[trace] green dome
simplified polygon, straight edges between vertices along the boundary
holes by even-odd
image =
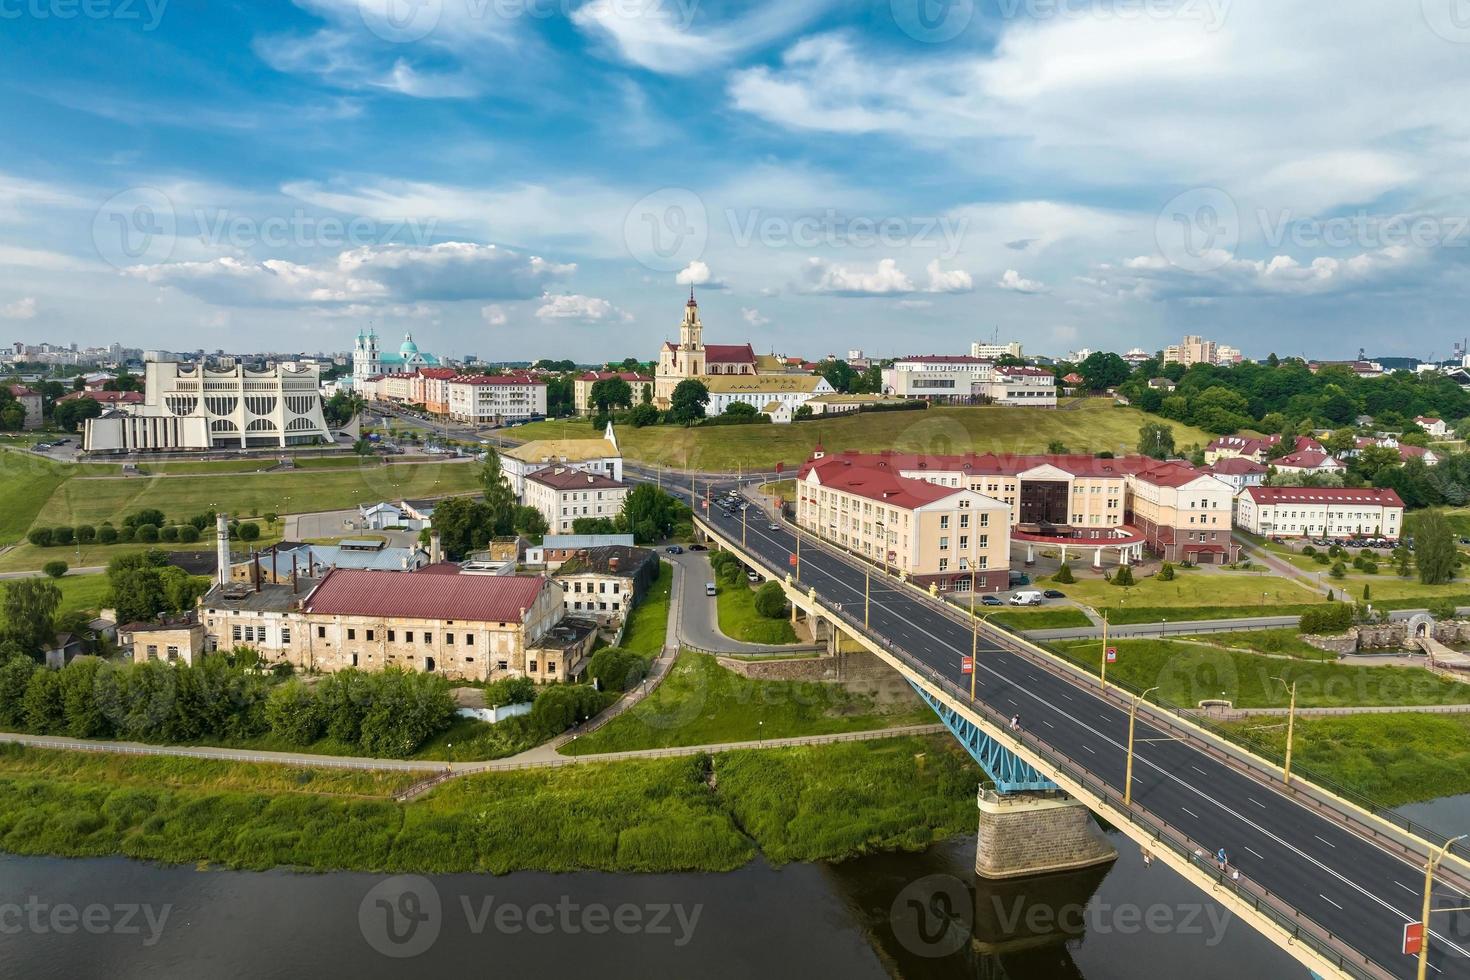
[[[400,355],[406,358],[412,355],[418,355],[418,349],[412,338],[411,333],[405,334],[405,340],[400,349]]]

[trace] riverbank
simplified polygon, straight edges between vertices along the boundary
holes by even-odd
[[[249,869],[284,867],[316,871],[481,872],[602,870],[623,872],[724,871],[743,866],[761,851],[773,862],[844,859],[868,853],[917,849],[974,829],[978,768],[949,738],[934,736],[782,749],[753,749],[665,760],[601,763],[481,775],[455,780],[405,805],[392,800],[405,776],[168,759],[96,756],[9,747],[0,749],[0,850],[16,854],[86,857],[118,854],[143,860]]]

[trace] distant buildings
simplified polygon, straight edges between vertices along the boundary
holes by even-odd
[[[23,428],[27,430],[37,429],[42,425],[43,407],[43,401],[40,393],[24,385],[14,384],[9,386],[10,393],[22,407],[24,414]]]
[[[1246,488],[1238,498],[1236,524],[1249,531],[1262,536],[1293,537],[1381,537],[1397,541],[1403,526],[1404,503],[1392,489],[1359,489],[1256,486]]]
[[[632,401],[634,405],[641,404],[645,390],[651,395],[655,379],[635,372],[623,372],[589,371],[573,379],[573,392],[574,408],[577,414],[585,416],[595,414],[596,406],[592,403],[591,392],[594,385],[601,381],[619,379],[628,383],[632,392]]]
[[[1004,344],[976,342],[971,344],[970,356],[979,359],[994,360],[1004,356],[1019,358],[1023,357],[1023,344],[1018,341],[1012,341]]]
[[[502,470],[517,497],[525,495],[526,479],[535,473],[552,468],[572,469],[604,476],[614,481],[621,481],[623,476],[623,461],[613,425],[609,422],[602,438],[537,440],[499,451]]]
[[[547,410],[547,383],[527,376],[460,375],[446,381],[449,415],[454,420],[476,425],[496,425],[546,416]]]
[[[1441,418],[1420,416],[1414,419],[1415,423],[1433,438],[1447,438],[1449,434],[1449,427]]]
[[[534,472],[525,478],[523,500],[525,505],[535,507],[545,517],[552,533],[565,534],[574,531],[574,522],[579,519],[615,519],[621,512],[631,485],[597,473],[574,468],[558,466]]]
[[[1186,335],[1181,343],[1167,346],[1164,351],[1163,364],[1179,363],[1187,367],[1194,364],[1220,364],[1220,351],[1216,342],[1196,335]]]
[[[1051,371],[1029,367],[997,367],[991,360],[961,355],[926,355],[898,359],[883,371],[884,392],[895,396],[952,404],[969,404],[983,402],[1029,407],[1056,407],[1056,378]]]
[[[583,550],[561,563],[553,575],[553,580],[562,590],[564,608],[567,614],[591,619],[603,626],[614,626],[623,622],[627,614],[658,577],[659,559],[653,550],[628,546],[600,546]]]
[[[379,350],[377,334],[371,327],[364,331],[360,331],[355,340],[352,361],[353,386],[359,392],[368,393],[370,380],[385,374],[411,375],[422,367],[437,367],[440,361],[433,355],[420,352],[413,340],[411,333],[406,333],[404,340],[397,353],[384,353]]]

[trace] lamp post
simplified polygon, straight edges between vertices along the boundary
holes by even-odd
[[[1134,736],[1136,715],[1138,707],[1147,697],[1151,693],[1158,690],[1157,686],[1147,690],[1134,698],[1130,706],[1129,715],[1128,747],[1126,764],[1124,802],[1126,807],[1131,805],[1131,792],[1134,750]]]
[[[1109,624],[1108,615],[1105,611],[1103,616],[1102,639],[1102,646],[1100,674],[1100,687],[1104,693],[1106,690],[1106,669],[1108,653],[1108,626]]]
[[[1293,681],[1289,685],[1282,677],[1276,676],[1274,678],[1290,691],[1287,738],[1284,769],[1284,784],[1290,784],[1294,736],[1294,720],[1296,704],[1296,696],[1297,682]]]
[[[978,628],[981,622],[988,619],[989,613],[984,616],[976,618],[972,616],[972,644],[970,686],[970,704],[974,703],[976,692],[976,679],[978,672]]]
[[[1421,918],[1422,933],[1417,968],[1417,980],[1426,980],[1428,950],[1430,937],[1429,924],[1431,909],[1432,888],[1434,872],[1456,842],[1464,839],[1466,835],[1460,835],[1448,841],[1441,847],[1430,853],[1426,862],[1426,871]],[[1438,911],[1453,911],[1448,908]]]
[[[864,605],[864,628],[869,628],[870,594],[870,569],[865,566],[864,570],[865,574]]]

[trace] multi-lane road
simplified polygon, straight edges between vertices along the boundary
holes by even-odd
[[[1322,816],[1267,784],[1147,723],[1140,714],[1134,765],[1133,801],[1201,845],[1208,856],[1223,846],[1233,867],[1394,976],[1414,976],[1415,962],[1400,952],[1404,923],[1419,920],[1423,878],[1422,863],[1391,851],[1354,830]],[[1050,672],[1028,658],[982,641],[978,667],[978,698],[1004,716],[1019,714],[1027,736],[1084,766],[1094,778],[1121,792],[1125,771],[1128,713],[1087,686]],[[959,683],[961,659],[971,651],[971,630],[900,585],[875,574],[871,577],[870,632],[893,646],[918,669]],[[818,546],[803,535],[799,578],[802,589],[813,588],[826,604],[862,610],[866,574],[855,562]],[[1470,916],[1458,911],[1434,916],[1429,976],[1470,978]],[[772,572],[784,576],[797,543],[785,525],[773,530],[752,504],[745,529],[745,550]],[[741,515],[727,516],[717,504],[699,514],[730,541],[741,542]],[[1470,897],[1447,885],[1436,890],[1435,907],[1470,906]]]

